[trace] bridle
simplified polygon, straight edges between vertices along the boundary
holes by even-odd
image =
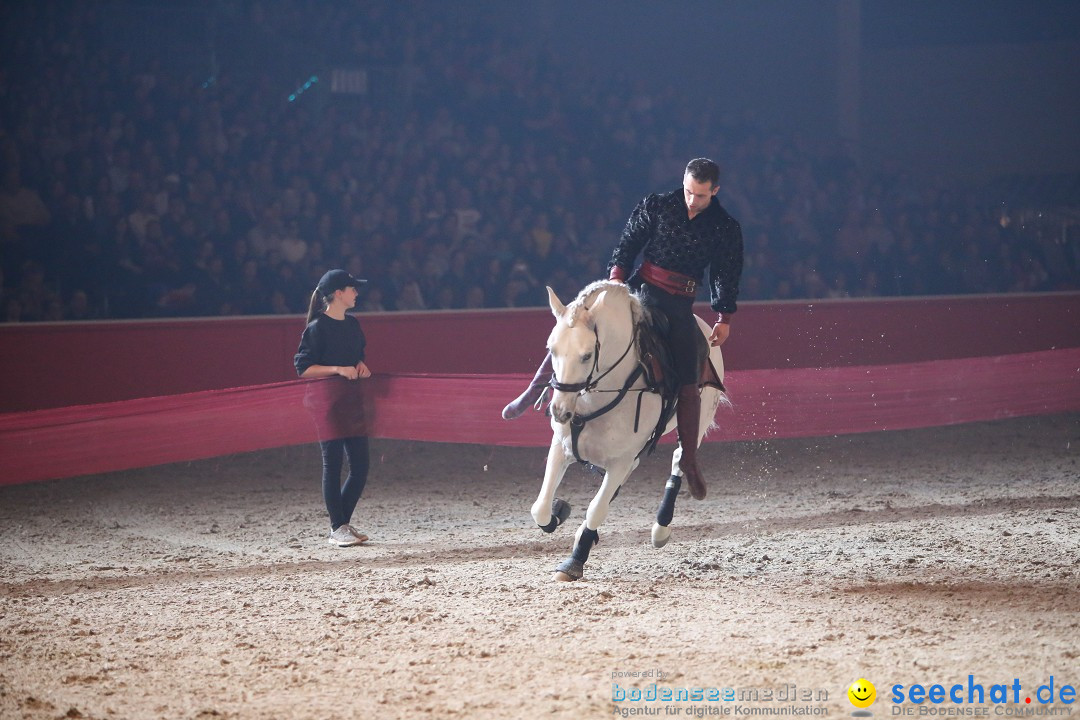
[[[581,456],[578,449],[579,438],[587,422],[608,413],[621,403],[638,379],[644,375],[644,369],[640,361],[627,378],[620,389],[606,392],[614,392],[615,396],[610,402],[590,413],[583,415],[574,415],[570,420],[571,440],[572,452],[578,462],[587,463]],[[592,370],[584,381],[577,383],[563,383],[558,381],[553,373],[549,385],[557,391],[584,394],[590,392],[605,392],[596,390],[600,381],[614,370],[627,357],[637,340],[637,328],[636,325],[628,345],[616,362],[594,378],[594,374],[599,372],[600,341],[595,326],[593,330],[595,338]],[[656,390],[646,387],[635,390],[638,394],[637,408],[634,421],[634,433],[638,431],[642,399],[645,392],[656,392]],[[650,441],[639,451],[638,457],[654,443]]]
[[[594,339],[593,366],[585,380],[577,383],[563,383],[557,380],[553,372],[549,385],[555,390],[563,392],[584,393],[594,391],[601,380],[613,371],[628,356],[636,341],[636,328],[626,348],[618,360],[606,370],[598,375],[594,379],[594,375],[600,371],[598,363],[601,347],[598,333],[594,326]]]

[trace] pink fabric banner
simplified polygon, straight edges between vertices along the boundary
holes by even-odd
[[[723,441],[842,434],[936,426],[1031,415],[1080,411],[1080,347],[1009,355],[887,365],[730,371],[725,381],[734,407],[718,412],[717,427],[706,441]],[[1,484],[12,484],[120,470],[311,442],[333,429],[312,419],[319,416],[319,400],[337,379],[300,381],[0,415]],[[372,437],[514,446],[547,446],[551,434],[547,418],[535,412],[511,423],[500,419],[501,407],[525,387],[529,375],[450,375],[404,374],[376,376],[360,383],[363,422]]]

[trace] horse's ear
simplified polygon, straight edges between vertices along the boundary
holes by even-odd
[[[565,312],[566,308],[556,295],[553,289],[549,286],[547,286],[548,298],[550,307],[553,313],[557,317],[561,317]]]

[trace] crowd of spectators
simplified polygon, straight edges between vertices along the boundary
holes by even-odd
[[[109,40],[100,15],[105,4],[51,1],[7,8],[0,73],[0,282],[4,321],[245,314],[302,313],[318,277],[331,266],[371,280],[359,303],[361,311],[512,307],[545,304],[547,284],[565,297],[602,275],[629,211],[645,193],[677,188],[685,161],[696,155],[714,156],[723,166],[721,201],[743,226],[747,256],[741,300],[1032,291],[1078,288],[1078,241],[1021,219],[977,190],[916,182],[901,170],[860,168],[840,142],[771,131],[751,115],[677,87],[650,88],[624,77],[595,76],[569,65],[523,33],[512,38],[428,5],[422,14],[410,3],[318,4],[294,0],[233,6],[236,15],[216,19],[219,66],[211,75],[183,72]],[[315,45],[323,64],[386,69],[395,80],[390,90],[362,95],[332,94],[324,77],[297,95],[257,62],[271,47],[287,58]]]

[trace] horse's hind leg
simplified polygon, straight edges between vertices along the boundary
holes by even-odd
[[[674,450],[671,466],[671,474],[665,488],[665,492],[652,529],[652,540],[654,547],[660,548],[666,545],[671,536],[670,524],[672,520],[676,500],[682,484],[682,472],[680,465],[682,450],[681,444]],[[713,387],[705,387],[701,394],[701,410],[702,414],[699,425],[698,442],[699,446],[706,433],[711,427],[723,397],[720,391]]]
[[[562,500],[554,497],[556,491],[563,478],[571,460],[567,455],[561,441],[557,439],[553,439],[547,458],[543,483],[537,499],[531,507],[531,514],[534,520],[541,529],[548,533],[552,532],[569,516],[570,510],[569,504]]]
[[[672,474],[666,484],[664,495],[656,516],[656,520],[652,529],[652,541],[655,548],[665,547],[671,536],[670,522],[671,523],[678,493],[681,487],[681,477],[676,474]]]
[[[664,547],[670,539],[672,532],[670,526],[673,516],[677,496],[681,488],[683,471],[679,468],[682,455],[682,447],[678,444],[673,454],[671,464],[671,474],[666,484],[663,498],[652,529],[652,540],[654,547],[659,548]]]

